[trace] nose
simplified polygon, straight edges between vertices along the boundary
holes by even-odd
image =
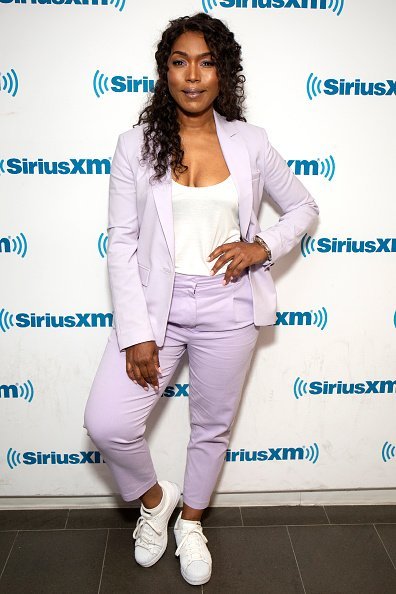
[[[186,80],[189,82],[196,82],[200,80],[199,69],[198,65],[195,61],[191,61],[193,62],[190,62],[189,66],[186,72]]]

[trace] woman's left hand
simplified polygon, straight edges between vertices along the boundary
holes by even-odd
[[[228,266],[225,272],[224,281],[225,286],[231,280],[238,277],[244,269],[253,264],[264,263],[267,259],[267,252],[262,246],[255,242],[251,243],[239,241],[238,242],[226,243],[219,246],[209,254],[208,261],[212,261],[213,258],[219,257],[211,271],[212,276],[225,264],[230,261],[231,262]]]

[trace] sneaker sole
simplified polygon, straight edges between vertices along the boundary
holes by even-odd
[[[185,574],[181,568],[181,572],[182,576],[185,580],[185,581],[191,585],[202,585],[206,583],[210,580],[211,576],[211,573],[209,573],[208,577],[206,577],[200,580],[195,580],[187,578]]]
[[[181,491],[177,488],[177,492],[173,493],[173,499],[171,507],[169,508],[168,515],[166,522],[166,537],[163,548],[159,552],[156,557],[153,558],[149,563],[145,564],[140,563],[137,561],[138,564],[143,567],[150,567],[156,563],[163,555],[167,547],[168,541],[168,532],[167,528],[169,520],[174,510],[175,509],[180,498]]]

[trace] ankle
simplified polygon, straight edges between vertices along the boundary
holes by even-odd
[[[151,509],[157,507],[161,502],[163,498],[163,490],[157,482],[153,487],[148,490],[144,495],[140,497],[141,502],[146,509]]]

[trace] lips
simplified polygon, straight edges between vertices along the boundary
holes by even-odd
[[[186,96],[193,99],[198,97],[205,92],[202,89],[202,91],[198,89],[186,89],[182,91]]]

